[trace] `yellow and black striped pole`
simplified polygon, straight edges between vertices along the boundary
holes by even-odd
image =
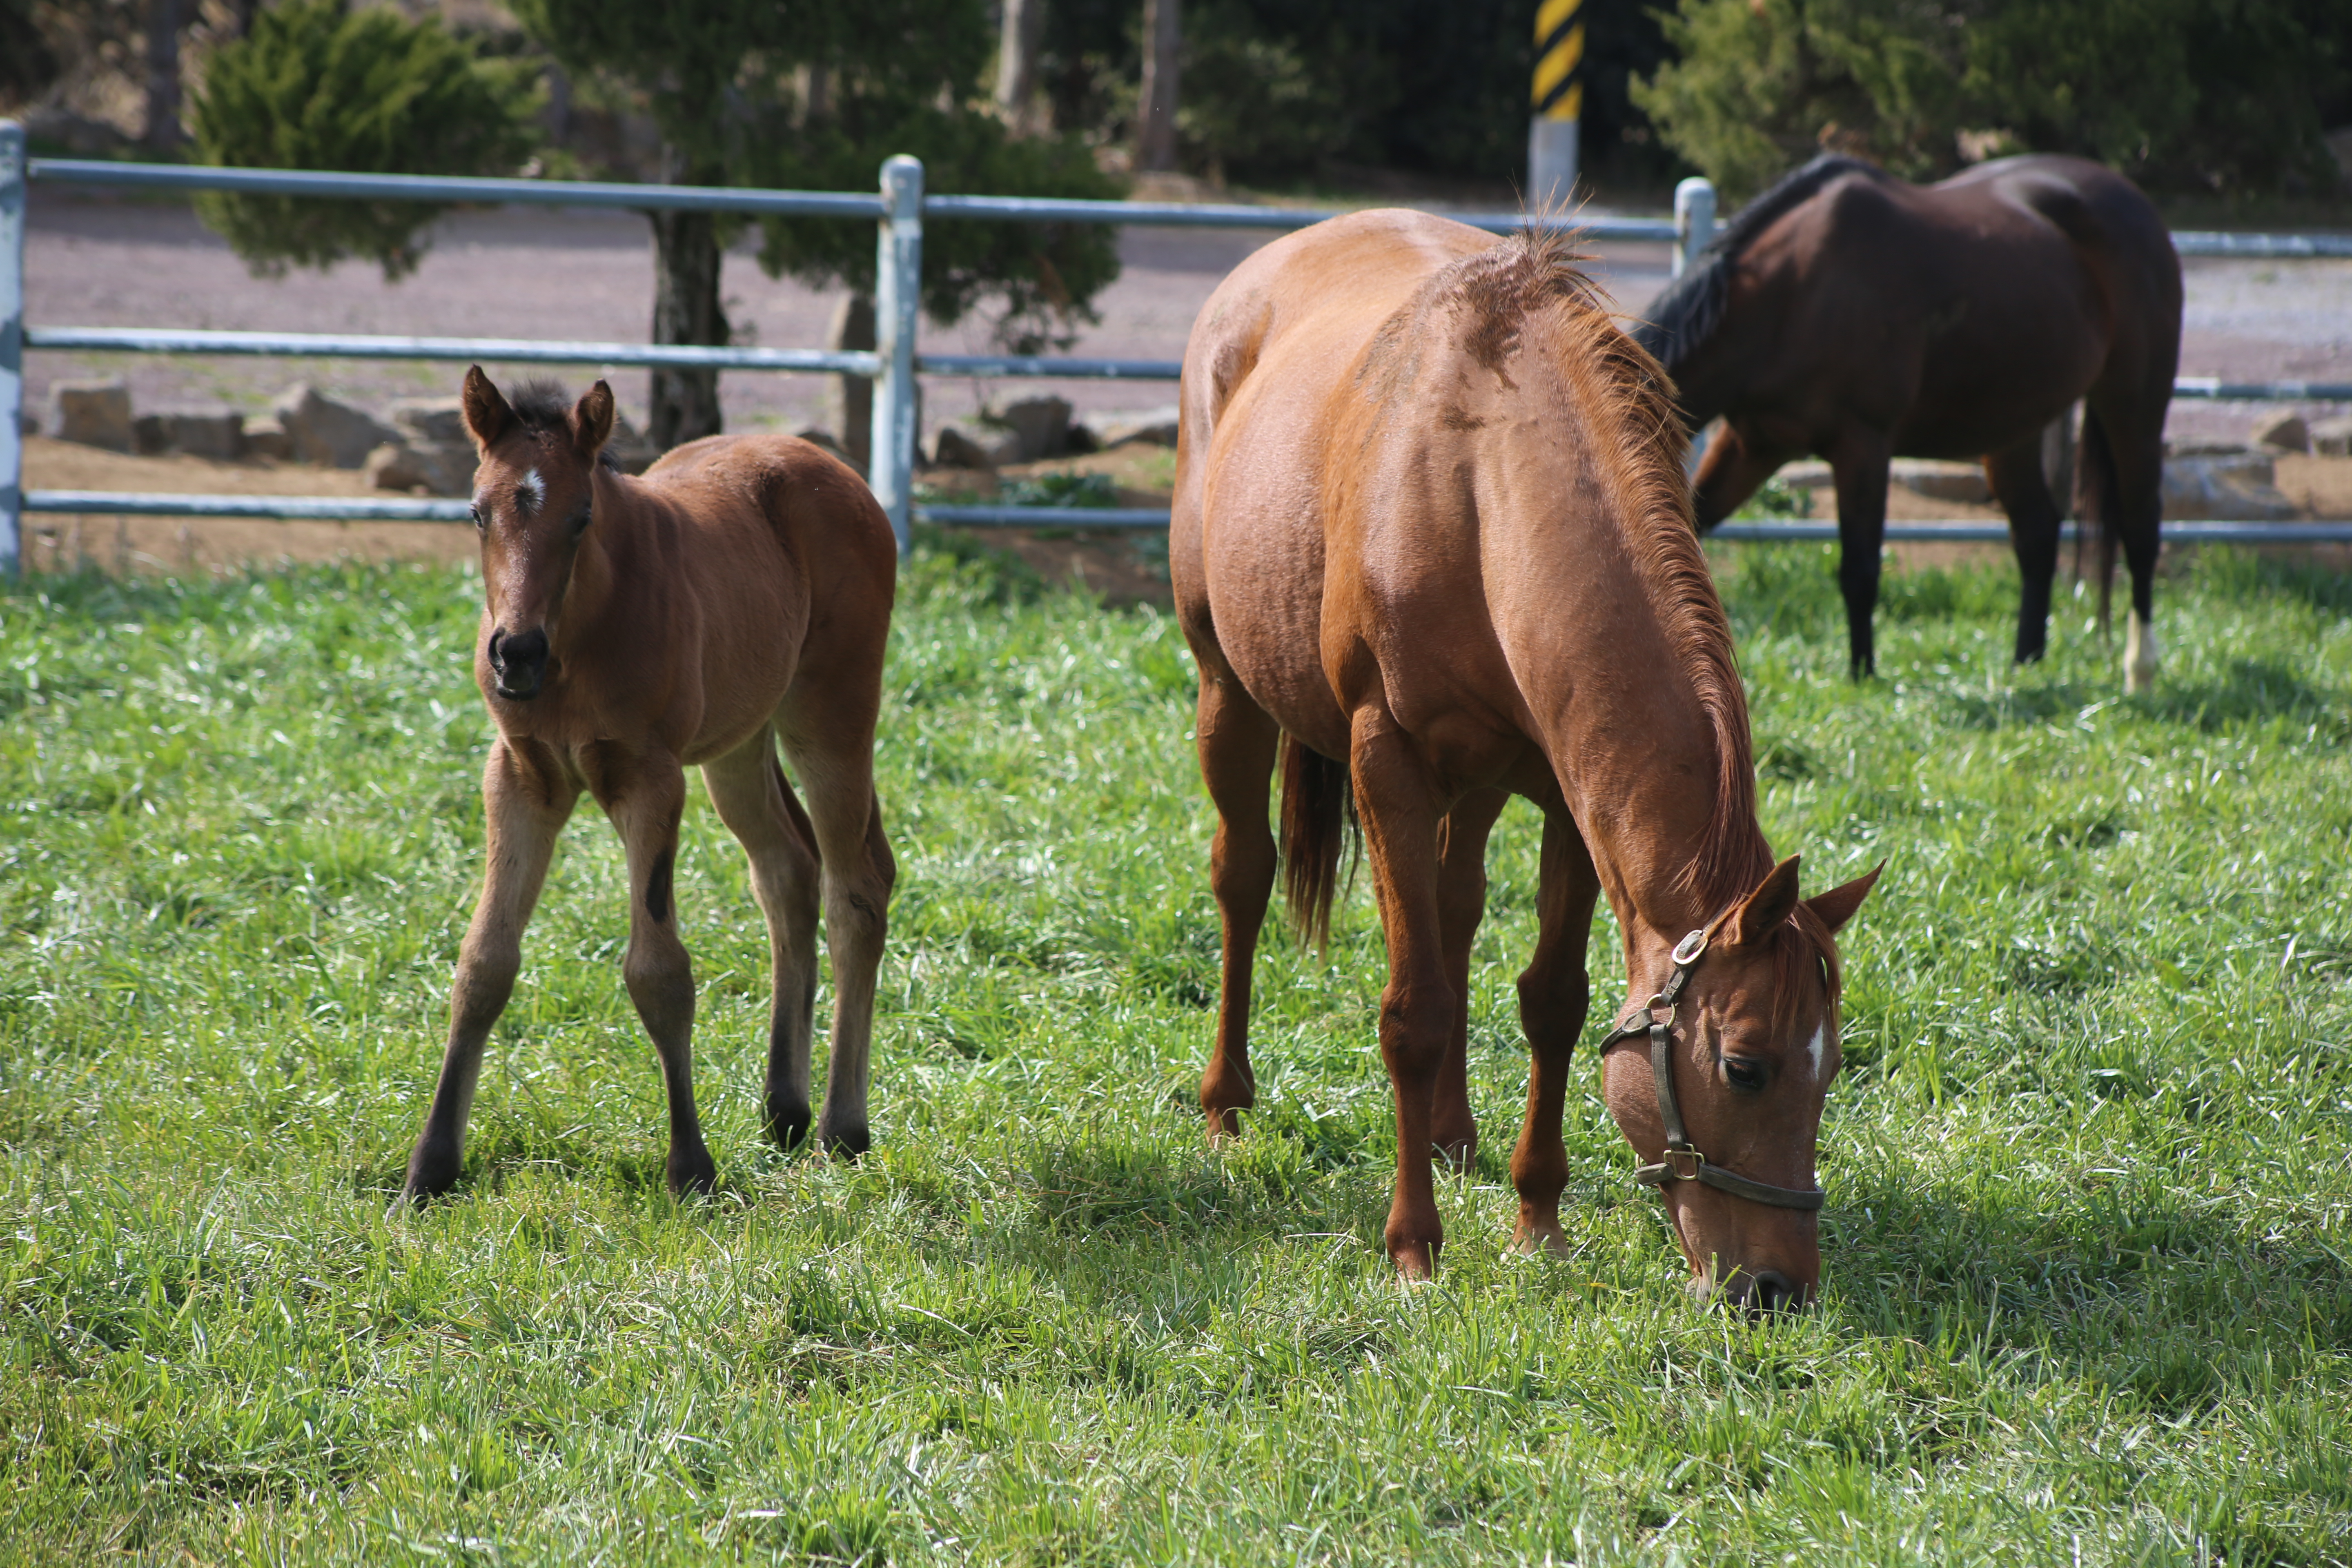
[[[1538,0],[1535,22],[1535,63],[1532,89],[1528,204],[1533,211],[1564,210],[1571,204],[1579,169],[1579,125],[1582,105],[1585,27],[1581,13],[1583,0]]]

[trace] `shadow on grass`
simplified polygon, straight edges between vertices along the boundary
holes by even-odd
[[[2034,1363],[2141,1400],[2151,1411],[2177,1417],[2206,1409],[2233,1390],[2269,1388],[2312,1361],[2333,1360],[2352,1346],[2352,1267],[2324,1247],[2248,1237],[2187,1206],[2141,1198],[2095,1178],[2079,1201],[2055,1211],[1972,1204],[1887,1187],[1844,1186],[1824,1228],[1823,1247],[1845,1315],[1858,1327],[1916,1343],[1947,1357]]]

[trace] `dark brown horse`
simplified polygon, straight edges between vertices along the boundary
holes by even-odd
[[[1711,530],[1788,460],[1809,454],[1827,459],[1834,474],[1853,672],[1870,672],[1890,458],[1983,458],[1995,496],[2008,515],[2023,584],[2015,647],[2021,663],[2042,654],[2062,516],[2042,468],[2042,432],[2079,400],[2084,405],[2076,479],[2076,515],[2101,532],[2101,600],[2117,543],[2132,577],[2126,686],[2138,691],[2153,679],[2158,655],[2150,625],[2158,542],[2163,430],[2177,365],[2183,300],[2179,266],[2164,224],[2145,196],[2125,178],[2084,159],[2032,155],[1989,163],[1933,186],[1914,186],[1853,158],[1822,156],[1743,208],[1697,265],[1652,305],[1633,334],[1673,374],[1690,428],[1724,418],[1696,475],[1696,521]]]
[[[455,1183],[485,1041],[519,973],[521,935],[542,886],[557,836],[584,789],[614,822],[625,847],[631,909],[624,981],[659,1055],[670,1111],[667,1176],[673,1191],[708,1191],[716,1176],[694,1105],[689,1044],[696,994],[688,954],[677,933],[673,873],[688,765],[698,765],[720,818],[746,849],[776,969],[764,1101],[770,1132],[788,1147],[807,1133],[820,880],[836,996],[820,1144],[852,1154],[866,1148],[870,1019],[895,869],[873,785],[871,761],[897,562],[888,521],[853,470],[805,441],[769,437],[709,437],[677,448],[635,479],[604,457],[615,404],[601,380],[572,407],[552,386],[526,384],[510,403],[476,366],[464,382],[464,416],[481,453],[474,497],[487,599],[475,653],[475,675],[498,731],[484,774],[487,879],[458,958],[445,1061],[403,1194],[419,1201]],[[776,758],[779,739],[809,795],[804,811]]]
[[[1837,1058],[1835,931],[1858,908],[1872,878],[1801,901],[1794,858],[1775,865],[1756,821],[1749,727],[1726,622],[1693,531],[1669,387],[1655,363],[1612,324],[1591,286],[1546,241],[1493,237],[1428,215],[1374,211],[1321,224],[1262,248],[1221,285],[1194,324],[1185,360],[1171,555],[1178,613],[1200,668],[1197,732],[1202,772],[1220,816],[1211,875],[1223,925],[1223,984],[1215,1047],[1201,1089],[1213,1140],[1233,1135],[1255,1096],[1246,1042],[1254,952],[1277,870],[1268,780],[1282,759],[1282,845],[1293,911],[1311,932],[1327,927],[1350,789],[1368,849],[1391,962],[1377,1030],[1395,1095],[1398,1171],[1385,1242],[1408,1277],[1430,1272],[1442,1240],[1430,1159],[1467,1162],[1476,1143],[1465,1081],[1467,971],[1490,826],[1513,792],[1544,811],[1538,943],[1518,989],[1533,1068],[1513,1168],[1521,1247],[1557,1246],[1568,1163],[1559,1131],[1571,1050],[1587,1012],[1586,936],[1597,896],[1607,895],[1622,931],[1629,1004],[1662,992],[1653,1051],[1604,1051],[1606,1099],[1626,1138],[1652,1164],[1694,1274],[1759,1305],[1803,1298],[1818,1279],[1814,1137]]]

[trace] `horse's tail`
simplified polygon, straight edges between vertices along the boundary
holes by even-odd
[[[1333,904],[1339,879],[1341,853],[1349,837],[1354,816],[1349,765],[1324,756],[1286,732],[1281,750],[1282,793],[1279,837],[1286,899],[1295,929],[1320,950],[1328,946]]]
[[[2086,404],[2084,410],[2075,474],[2075,510],[2079,530],[2075,566],[2080,575],[2083,540],[2090,534],[2096,534],[2097,625],[2103,638],[2109,633],[2112,585],[2118,545],[2116,525],[2119,498],[2118,476],[2109,440],[2096,409]]]

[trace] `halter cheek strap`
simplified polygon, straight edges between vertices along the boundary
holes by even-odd
[[[1667,981],[1647,1003],[1629,1012],[1601,1042],[1597,1051],[1603,1054],[1622,1042],[1646,1035],[1665,1145],[1662,1162],[1637,1169],[1635,1181],[1662,1190],[1674,1182],[1696,1182],[1759,1204],[1810,1211],[1821,1209],[1827,1194],[1820,1189],[1790,1189],[1753,1180],[1710,1163],[1691,1142],[1681,1116],[1674,1083],[1672,1031],[1679,995],[1708,944],[1713,927],[1689,932],[1672,952],[1674,968]]]

